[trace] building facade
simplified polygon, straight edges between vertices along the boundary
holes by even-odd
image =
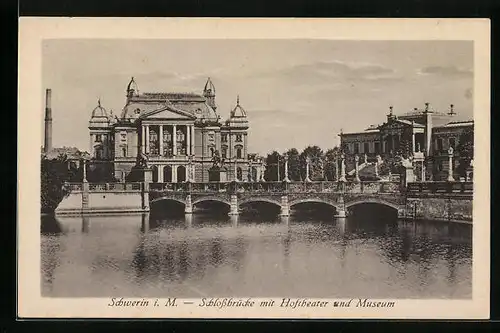
[[[459,142],[468,131],[473,134],[469,136],[473,139],[474,121],[456,121],[456,113],[451,105],[448,113],[442,113],[431,109],[427,102],[424,109],[416,108],[412,111],[399,116],[394,115],[392,106],[385,122],[378,126],[373,125],[362,132],[340,133],[342,149],[346,156],[365,156],[369,159],[380,159],[384,160],[397,155],[411,159],[418,170],[416,179],[433,180],[444,180],[448,177],[449,155],[452,154],[452,168],[457,180],[462,176],[458,174],[458,164],[460,159]]]
[[[90,144],[90,152],[95,162],[102,168],[110,167],[115,179],[122,181],[129,180],[139,160],[144,161],[152,170],[153,182],[182,182],[188,180],[198,182],[233,180],[246,181],[257,181],[261,179],[262,167],[262,159],[255,154],[249,154],[247,149],[249,124],[246,111],[240,104],[238,95],[235,107],[230,111],[229,118],[223,122],[217,110],[215,86],[209,77],[204,87],[203,94],[187,93],[140,93],[136,82],[133,77],[126,88],[126,102],[119,116],[114,115],[98,103],[92,114],[89,124]]]

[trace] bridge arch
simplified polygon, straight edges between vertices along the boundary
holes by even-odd
[[[238,205],[242,205],[251,203],[255,203],[264,202],[272,204],[278,206],[280,209],[281,207],[281,202],[279,201],[268,198],[254,197],[256,198],[252,198],[244,199],[239,202],[238,201]]]
[[[192,201],[192,204],[193,206],[203,202],[208,202],[212,201],[222,203],[227,205],[230,206],[230,202],[226,200],[219,197],[213,196],[207,196],[205,197],[199,198]]]
[[[185,205],[185,201],[178,198],[169,197],[167,196],[162,196],[164,197],[159,197],[152,200],[151,203],[151,204],[162,201],[173,201],[179,203],[183,205]]]
[[[317,198],[306,198],[304,199],[300,199],[294,200],[289,202],[289,207],[292,207],[299,204],[308,203],[318,203],[325,204],[334,208],[337,210],[338,210],[338,206],[335,204],[329,201]]]
[[[382,199],[376,198],[361,198],[363,199],[359,199],[346,203],[345,205],[346,209],[357,205],[366,204],[376,204],[392,208],[399,211],[402,208],[401,205],[396,204]]]

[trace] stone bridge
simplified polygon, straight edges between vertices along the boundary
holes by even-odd
[[[266,202],[275,205],[280,208],[280,215],[285,216],[290,215],[290,208],[301,203],[322,203],[335,208],[336,216],[344,217],[349,208],[359,204],[372,203],[387,206],[397,210],[399,216],[403,216],[406,200],[404,188],[403,191],[399,182],[379,182],[258,182],[252,183],[248,182],[242,183],[237,182],[227,183],[149,183],[149,204],[164,200],[172,200],[184,204],[186,213],[192,213],[194,205],[206,201],[215,201],[223,203],[229,206],[231,215],[238,215],[242,205],[258,202]]]
[[[349,208],[361,204],[371,203],[389,207],[397,211],[400,218],[452,220],[472,222],[473,182],[417,182],[407,183],[388,181],[377,181],[369,182],[359,181],[357,182],[271,182],[185,183],[69,183],[65,184],[68,193],[60,203],[56,210],[56,214],[91,214],[141,212],[148,212],[153,203],[165,200],[176,201],[184,205],[186,214],[192,213],[194,206],[202,202],[211,201],[221,202],[229,207],[231,215],[237,215],[243,205],[259,202],[267,202],[279,208],[282,216],[289,216],[291,208],[302,203],[312,202],[325,204],[334,208],[337,216],[342,217],[347,215]]]

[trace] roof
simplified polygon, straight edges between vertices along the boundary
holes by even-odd
[[[397,119],[397,118],[393,120],[397,122],[398,122],[415,127],[424,128],[425,126],[419,123],[414,122],[407,120],[401,119]]]
[[[215,87],[210,78],[208,78],[204,88],[204,94],[210,96],[215,96],[215,91],[216,93]]]
[[[106,118],[107,120],[108,116],[106,110],[101,106],[100,99],[98,101],[98,105],[96,106],[92,112],[92,118]]]
[[[450,122],[444,125],[440,126],[436,126],[435,128],[447,128],[462,127],[466,127],[475,125],[473,120],[468,120],[466,121],[460,121]]]
[[[369,134],[375,134],[380,132],[379,129],[367,129],[363,131],[353,132],[341,133],[341,135],[352,135]]]
[[[57,147],[59,148],[54,148],[46,154],[43,155],[48,159],[53,159],[58,158],[61,154],[66,155],[68,159],[75,159],[86,158],[90,157],[89,153],[80,151],[78,148],[74,147]]]
[[[231,112],[230,114],[230,118],[246,118],[247,116],[246,112],[242,106],[240,105],[239,96],[238,94],[237,99],[237,103],[235,107]]]

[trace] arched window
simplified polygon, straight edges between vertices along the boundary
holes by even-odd
[[[223,158],[227,158],[227,153],[228,147],[224,145],[224,146],[221,147],[221,157]]]
[[[126,147],[122,147],[122,157],[127,157],[127,148]]]
[[[158,181],[158,172],[159,170],[157,166],[155,165],[153,165],[152,168],[152,182],[157,183]]]
[[[241,167],[238,167],[237,170],[237,178],[240,182],[242,179],[242,171]]]
[[[243,158],[243,154],[242,153],[243,147],[241,145],[237,145],[236,147],[235,145],[236,154],[236,158],[239,159]]]
[[[215,148],[214,147],[210,147],[210,155],[212,158],[215,154]]]

